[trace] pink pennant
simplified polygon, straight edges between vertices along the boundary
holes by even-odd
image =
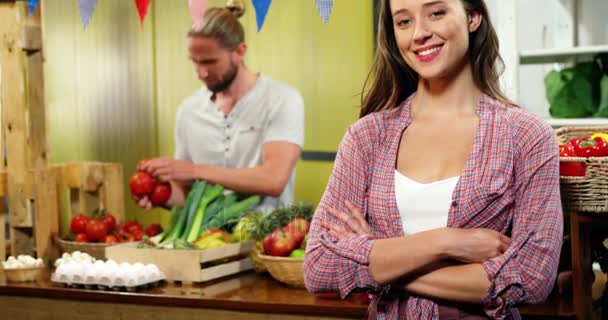
[[[140,23],[143,25],[145,18],[147,14],[150,2],[150,0],[135,0],[135,2],[140,18]]]
[[[206,11],[208,7],[208,0],[189,0],[188,2],[190,14],[195,28],[199,28],[203,18],[204,14]]]

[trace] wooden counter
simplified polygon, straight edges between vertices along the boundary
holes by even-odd
[[[367,306],[355,299],[343,300],[322,299],[310,294],[305,290],[285,287],[267,275],[245,273],[201,285],[183,285],[171,283],[163,283],[160,287],[133,293],[61,288],[51,283],[48,274],[41,280],[35,283],[19,284],[8,283],[0,277],[0,309],[4,319],[96,319],[105,320],[149,318],[164,319],[202,319],[202,315],[209,319],[287,319],[360,319],[365,317]],[[559,296],[553,296],[548,304],[521,308],[525,319],[573,319],[571,299],[563,299]]]

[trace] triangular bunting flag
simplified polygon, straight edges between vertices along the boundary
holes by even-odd
[[[135,2],[140,18],[140,22],[143,26],[144,21],[148,11],[149,3],[150,5],[150,0],[135,0]]]
[[[81,19],[83,26],[85,30],[88,25],[97,2],[97,0],[79,0],[79,3]]]
[[[258,28],[257,31],[259,32],[261,29],[263,25],[268,11],[271,3],[271,0],[253,0],[253,5],[256,11],[256,19]]]
[[[190,14],[192,18],[193,23],[196,28],[200,28],[199,27],[202,21],[204,14],[206,11],[208,7],[208,0],[189,0],[188,2]]]
[[[333,0],[315,0],[315,3],[318,10],[325,24],[327,24],[333,7]]]
[[[28,0],[27,5],[28,9],[28,13],[30,16],[33,15],[34,12],[39,1],[40,0]]]

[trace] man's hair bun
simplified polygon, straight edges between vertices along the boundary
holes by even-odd
[[[244,15],[245,11],[245,6],[243,0],[227,0],[225,6],[225,8],[231,12],[236,18],[239,18]]]

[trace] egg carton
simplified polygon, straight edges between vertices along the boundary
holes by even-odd
[[[93,263],[88,261],[80,262],[76,262],[72,261],[59,265],[51,277],[51,281],[66,287],[77,288],[81,288],[93,290],[136,291],[142,289],[156,286],[165,279],[165,275],[153,264],[144,265],[140,263],[131,264],[127,263],[118,264],[111,260],[106,262],[98,260]]]

